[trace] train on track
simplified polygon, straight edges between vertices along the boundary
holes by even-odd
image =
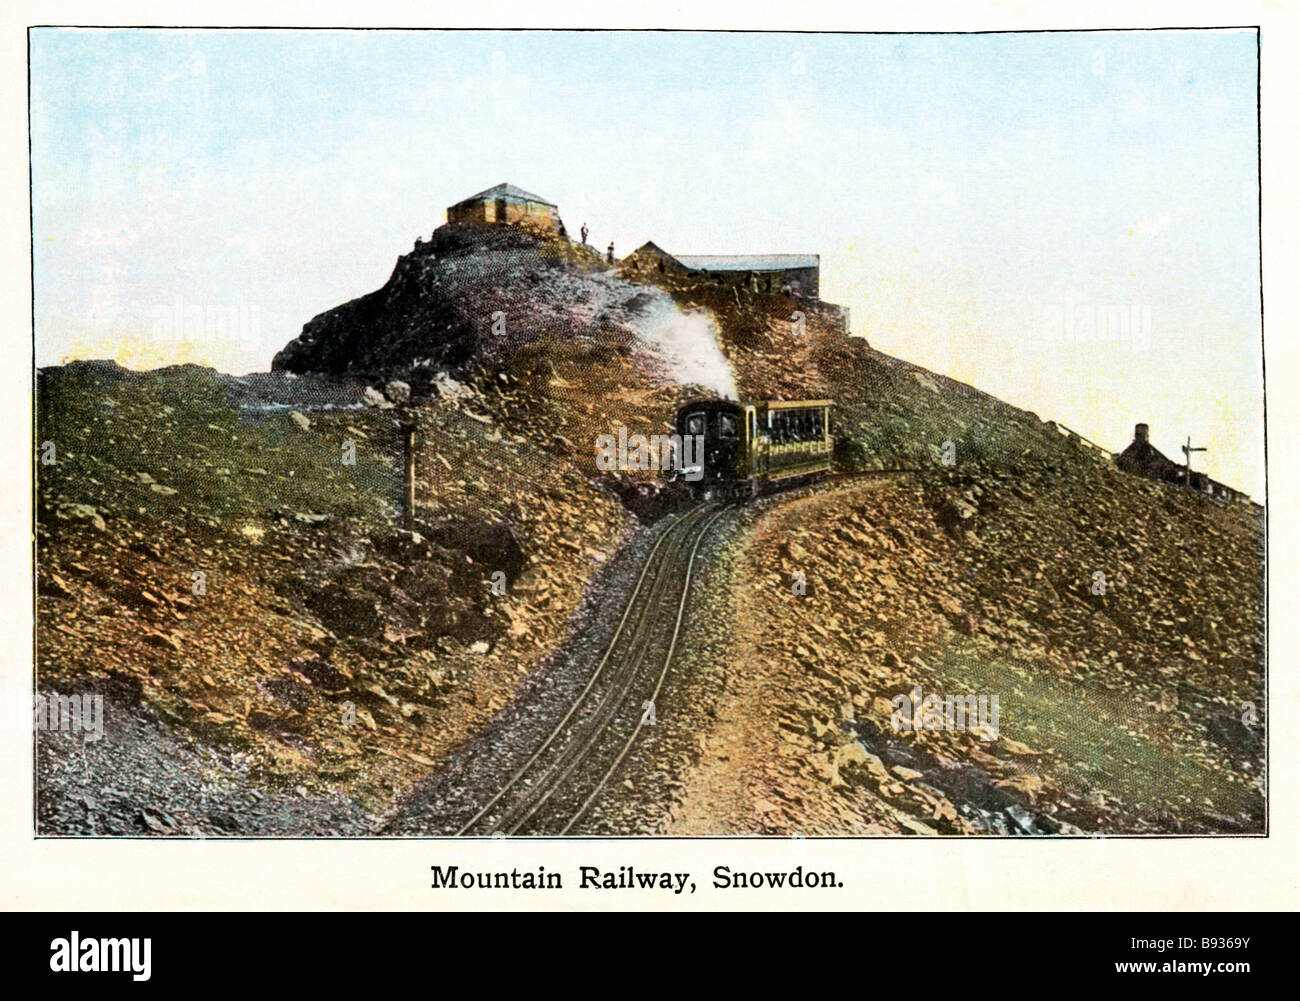
[[[677,476],[701,498],[747,500],[774,489],[823,479],[830,471],[833,447],[830,425],[831,400],[772,401],[739,402],[715,399],[689,402],[676,411],[673,431],[685,443],[687,436],[702,436],[702,447],[684,450],[694,464],[677,471]]]

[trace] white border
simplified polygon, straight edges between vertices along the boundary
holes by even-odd
[[[1297,733],[1290,707],[1298,704],[1296,577],[1290,554],[1298,552],[1296,498],[1296,323],[1297,288],[1295,171],[1299,55],[1295,5],[1272,3],[1045,3],[913,2],[874,6],[747,3],[742,10],[720,4],[592,4],[478,3],[450,9],[425,3],[297,4],[260,0],[221,4],[18,2],[0,11],[3,161],[4,333],[0,341],[0,370],[6,383],[3,451],[26,475],[2,512],[4,664],[0,677],[0,790],[0,900],[7,909],[674,909],[1294,909],[1300,896],[1300,847],[1297,843]],[[1264,260],[1269,420],[1270,607],[1283,613],[1271,620],[1270,699],[1285,711],[1270,715],[1270,835],[1267,839],[872,840],[441,841],[172,842],[159,840],[37,841],[32,834],[31,717],[31,453],[30,311],[26,91],[26,26],[33,24],[307,24],[346,26],[710,28],[927,31],[1262,25]],[[435,862],[479,869],[546,867],[566,874],[565,891],[430,891],[427,868]],[[708,891],[714,864],[834,869],[846,885],[840,891]],[[693,896],[575,889],[578,864],[692,872],[701,890]]]

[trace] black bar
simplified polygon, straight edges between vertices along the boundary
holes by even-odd
[[[888,913],[407,913],[247,912],[213,913],[6,913],[3,963],[16,978],[94,989],[115,981],[128,988],[257,988],[321,989],[335,996],[348,985],[374,990],[406,983],[440,993],[492,982],[499,990],[527,980],[537,989],[567,983],[587,994],[597,984],[678,987],[709,982],[776,984],[780,979],[833,989],[837,984],[887,996],[923,989],[973,996],[995,986],[1015,994],[1057,986],[1165,985],[1181,991],[1193,983],[1228,992],[1286,973],[1289,913],[932,913],[908,911]],[[82,952],[100,958],[103,939],[115,940],[105,959],[111,963],[119,940],[140,940],[132,958],[144,959],[143,939],[149,939],[148,980],[136,980],[132,967],[120,972],[56,972],[50,966],[66,960],[75,931]],[[1150,971],[1118,966],[1133,963],[1154,963]],[[1185,968],[1192,964],[1211,964],[1210,973]],[[1246,964],[1245,969],[1222,969],[1219,964]]]

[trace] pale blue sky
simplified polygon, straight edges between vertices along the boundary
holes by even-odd
[[[1213,474],[1262,496],[1254,32],[1183,31],[961,36],[505,32],[80,31],[49,29],[32,32],[32,120],[38,365],[87,355],[145,364],[188,359],[235,371],[258,369],[316,313],[380,286],[415,237],[441,224],[445,206],[504,179],[558,203],[571,233],[586,221],[593,243],[626,252],[649,238],[676,252],[820,252],[824,297],[852,307],[855,330],[881,349],[970,382],[1119,450],[1138,419],[1151,422],[1153,441],[1173,457],[1186,433],[1211,445],[1201,462]],[[1131,324],[1098,337],[1086,325],[1106,316]]]

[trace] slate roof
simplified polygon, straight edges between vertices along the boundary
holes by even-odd
[[[457,203],[454,207],[472,202],[493,200],[497,198],[512,198],[519,201],[533,202],[543,204],[555,208],[559,208],[555,204],[506,182],[504,182],[478,193]]]
[[[680,264],[681,262],[672,254],[657,245],[652,241],[648,241],[632,253],[637,254],[645,252],[656,254],[662,257]]]
[[[819,268],[819,254],[762,254],[760,255],[672,255],[685,266],[692,269],[714,271],[776,271],[794,269]]]
[[[1135,439],[1115,458],[1122,465],[1126,463],[1148,471],[1173,472],[1181,473],[1183,466],[1170,459],[1147,441]]]

